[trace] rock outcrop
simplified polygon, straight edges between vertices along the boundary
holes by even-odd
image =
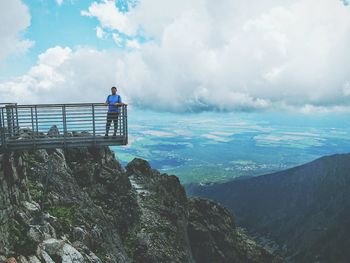
[[[230,262],[280,262],[280,259],[263,249],[236,228],[233,216],[224,208],[214,202],[203,199],[189,199],[176,176],[164,174],[151,168],[145,160],[135,159],[123,169],[109,148],[85,149],[41,150],[29,152],[12,152],[0,155],[0,262],[90,262],[94,263],[105,262],[182,262],[219,263]]]

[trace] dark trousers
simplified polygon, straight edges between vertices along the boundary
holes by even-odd
[[[109,131],[111,124],[112,120],[114,123],[114,136],[117,132],[118,124],[118,114],[120,113],[116,112],[108,112],[107,115],[106,130],[106,134],[110,133],[109,132]]]

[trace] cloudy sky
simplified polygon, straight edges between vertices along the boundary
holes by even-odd
[[[99,0],[95,1],[61,0],[0,0],[0,101],[25,103],[76,102],[94,102],[103,101],[113,85],[118,86],[123,99],[133,106],[161,111],[192,112],[207,110],[248,111],[300,111],[304,112],[335,111],[350,111],[350,6],[348,0],[261,0],[252,2],[244,0],[179,0],[175,1],[159,0]]]

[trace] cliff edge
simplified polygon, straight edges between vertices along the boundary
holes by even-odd
[[[12,152],[0,155],[0,262],[143,262],[197,262],[201,263],[230,262],[282,262],[279,258],[259,246],[236,227],[233,215],[226,209],[218,204],[208,200],[196,198],[188,198],[183,187],[176,176],[164,174],[151,168],[147,161],[136,158],[124,168],[119,163],[112,152],[107,148],[59,150],[40,150],[29,152]]]

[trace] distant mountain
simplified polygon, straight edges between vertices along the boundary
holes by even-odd
[[[188,194],[205,197],[218,201],[233,211],[237,220],[237,224],[247,229],[249,233],[269,238],[277,242],[280,246],[280,251],[284,250],[291,262],[345,262],[350,262],[350,154],[339,154],[323,157],[312,162],[280,172],[249,178],[244,178],[225,183],[205,186],[188,186]]]

